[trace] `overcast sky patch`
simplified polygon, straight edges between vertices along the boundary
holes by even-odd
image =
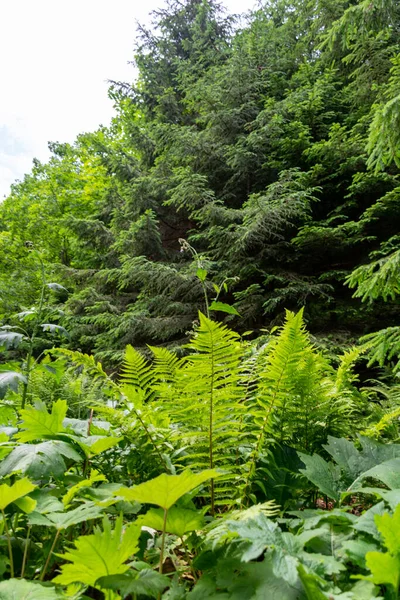
[[[11,183],[31,170],[33,157],[45,162],[49,158],[48,141],[72,142],[79,133],[95,130],[101,124],[108,125],[113,115],[112,103],[107,96],[108,80],[133,81],[135,69],[127,63],[132,60],[135,37],[136,20],[142,23],[148,22],[148,15],[150,11],[163,5],[163,0],[149,0],[140,3],[136,0],[18,0],[2,0],[0,8],[2,31],[0,38],[0,79],[1,83],[0,106],[0,199],[9,193]],[[252,7],[255,0],[225,0],[224,4],[231,12],[240,13]]]

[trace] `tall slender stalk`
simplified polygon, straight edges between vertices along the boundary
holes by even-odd
[[[27,535],[25,542],[22,565],[21,570],[21,578],[23,578],[24,577],[27,559],[28,550],[30,538],[31,528],[31,526],[28,526],[28,530]]]
[[[210,469],[214,469],[213,443],[213,422],[214,414],[213,416],[214,406],[214,361],[212,361],[212,369],[210,387],[210,394],[209,417],[209,465]],[[211,515],[214,516],[215,512],[215,500],[214,481],[212,478],[210,481],[211,511]]]
[[[5,515],[3,508],[1,511],[2,513],[5,532],[6,535],[8,548],[10,564],[10,572],[11,578],[14,578],[14,567],[13,554],[12,549],[10,532],[7,523]]]
[[[57,530],[50,550],[45,564],[42,571],[40,578],[40,581],[43,581],[50,561],[51,557],[56,545],[58,538],[60,534],[60,530]]]
[[[165,549],[165,541],[166,527],[168,510],[164,508],[164,518],[163,523],[162,538],[161,543],[160,556],[159,573],[162,574],[163,570],[164,553]]]
[[[36,318],[34,324],[32,333],[29,340],[29,345],[24,375],[26,380],[23,385],[23,389],[21,407],[23,409],[25,408],[29,386],[30,379],[30,375],[32,368],[32,362],[34,346],[34,342],[37,334],[42,315],[45,295],[46,281],[45,269],[43,261],[39,253],[35,251],[41,266],[42,284],[41,293],[38,310],[36,314]]]

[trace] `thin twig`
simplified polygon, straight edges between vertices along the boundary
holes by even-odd
[[[2,512],[4,527],[7,539],[10,563],[10,572],[11,578],[14,578],[14,565],[12,549],[10,532],[7,523],[4,511],[2,508],[1,512]]]
[[[58,529],[55,536],[50,550],[45,564],[40,577],[40,581],[43,581],[53,552],[59,536],[60,532]]]

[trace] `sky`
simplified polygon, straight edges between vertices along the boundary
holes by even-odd
[[[132,60],[135,40],[135,22],[149,23],[149,11],[163,6],[163,0],[0,0],[0,21],[2,25],[0,39],[0,200],[9,193],[11,184],[31,170],[33,157],[45,162],[49,158],[48,141],[72,142],[79,133],[95,130],[99,125],[108,125],[113,115],[112,101],[107,96],[108,80],[132,81],[135,75],[134,67],[127,62]],[[241,13],[253,8],[256,0],[222,0],[229,13]]]

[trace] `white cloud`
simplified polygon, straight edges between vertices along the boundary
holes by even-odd
[[[2,0],[0,7],[0,20],[2,27],[0,38],[0,79],[2,92],[0,96],[0,198],[9,191],[10,184],[30,169],[33,157],[46,161],[49,155],[47,141],[73,141],[80,132],[95,130],[100,124],[108,124],[113,114],[112,103],[107,96],[108,80],[132,80],[134,74],[133,67],[127,63],[132,59],[135,36],[135,21],[147,22],[149,12],[162,4],[162,0],[147,0],[146,4],[131,0],[34,0]],[[253,0],[226,0],[225,5],[233,12],[241,12],[253,6]]]

